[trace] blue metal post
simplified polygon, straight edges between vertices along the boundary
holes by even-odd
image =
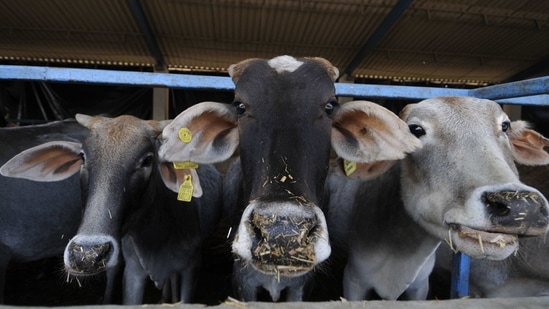
[[[458,252],[453,255],[453,265],[451,281],[451,290],[450,297],[454,299],[455,298],[460,298],[469,296],[469,281],[470,261],[470,257],[462,252]]]

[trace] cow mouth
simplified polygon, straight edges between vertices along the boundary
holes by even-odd
[[[260,262],[253,262],[252,265],[255,269],[267,275],[273,275],[277,277],[280,282],[280,276],[291,277],[295,277],[303,275],[312,270],[313,267],[308,265],[299,266],[297,265],[280,265],[264,264]]]
[[[75,278],[92,277],[98,275],[104,271],[105,269],[92,272],[86,272],[73,269],[65,266],[65,271],[67,274],[67,282],[70,280],[68,279],[73,277]]]
[[[461,251],[460,244],[467,243],[469,246],[476,247],[476,251],[482,255],[490,255],[494,252],[503,251],[507,251],[510,249],[515,250],[518,246],[518,235],[514,234],[508,234],[500,232],[481,230],[476,229],[462,225],[456,224],[449,224],[450,227],[448,244],[454,252]]]

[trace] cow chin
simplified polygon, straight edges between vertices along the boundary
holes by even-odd
[[[453,251],[460,251],[474,258],[485,258],[493,260],[501,260],[506,258],[518,250],[518,246],[519,244],[517,235],[477,230],[460,225],[452,225],[448,232],[449,239],[448,243]]]
[[[285,202],[262,203],[257,201],[249,204],[244,212],[234,241],[232,245],[233,251],[237,256],[247,262],[260,272],[269,275],[293,277],[303,275],[328,258],[331,252],[325,218],[322,212],[316,205]]]
[[[64,254],[64,259],[65,269],[68,274],[75,276],[93,276],[117,265],[118,261],[119,249],[117,243],[112,237],[104,235],[96,235],[92,236],[84,235],[78,235],[71,239],[66,248]]]

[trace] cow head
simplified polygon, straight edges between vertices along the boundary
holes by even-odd
[[[159,151],[162,158],[169,161],[191,161],[199,163],[211,163],[226,160],[239,148],[243,177],[243,190],[247,201],[232,246],[235,255],[263,273],[291,276],[303,274],[327,258],[331,252],[325,218],[321,209],[324,183],[328,170],[331,145],[340,157],[359,162],[398,159],[419,146],[419,142],[393,113],[375,104],[364,101],[352,102],[339,106],[335,97],[334,83],[339,71],[323,58],[297,58],[281,56],[270,60],[250,59],[231,66],[229,72],[236,86],[234,102],[230,104],[203,102],[183,111],[163,132],[163,144]]]
[[[147,121],[138,119],[132,116],[121,116],[116,118],[96,117],[77,115],[77,122],[90,129],[89,137],[82,143],[57,141],[45,143],[22,152],[6,163],[1,169],[2,175],[40,181],[58,181],[80,172],[81,186],[85,205],[83,217],[77,235],[70,240],[65,250],[64,259],[66,271],[74,275],[93,275],[117,264],[120,250],[120,239],[124,222],[133,213],[137,213],[140,209],[128,209],[128,205],[141,205],[145,203],[153,203],[152,194],[157,183],[153,180],[160,170],[164,185],[173,191],[177,192],[187,173],[197,173],[193,171],[174,170],[173,165],[168,163],[157,163],[157,137],[168,122]],[[201,196],[200,184],[195,176],[195,196]]]
[[[549,140],[527,127],[520,121],[511,122],[508,117],[494,101],[463,97],[446,97],[430,99],[406,106],[401,115],[412,131],[423,143],[422,149],[406,156],[403,166],[403,199],[410,214],[432,234],[447,241],[451,247],[474,257],[486,257],[492,259],[503,259],[518,249],[518,235],[533,236],[546,234],[548,226],[548,204],[544,196],[534,188],[525,185],[520,181],[513,161],[530,165],[549,164],[549,155],[542,149],[549,144]]]

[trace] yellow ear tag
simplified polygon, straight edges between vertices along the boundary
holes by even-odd
[[[192,178],[190,174],[184,176],[184,181],[180,186],[177,198],[177,200],[186,202],[190,202],[192,200],[193,192],[194,188],[192,182]]]
[[[180,140],[186,143],[188,143],[192,140],[192,136],[191,132],[188,128],[184,127],[181,127],[178,133]]]
[[[353,172],[355,172],[357,165],[356,167],[356,162],[349,161],[344,159],[343,161],[344,169],[346,176],[350,176]]]
[[[173,162],[173,165],[175,169],[194,169],[198,168],[199,165],[196,163],[189,161],[185,161],[183,162]]]

